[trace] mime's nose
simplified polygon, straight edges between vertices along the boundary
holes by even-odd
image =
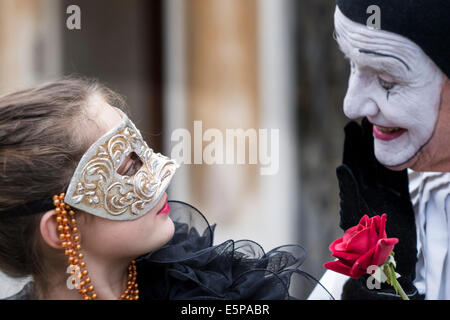
[[[373,92],[371,88],[371,84],[358,81],[358,77],[352,77],[349,82],[349,85],[344,101],[343,109],[346,116],[351,119],[356,119],[362,117],[373,117],[377,115],[379,111],[378,106],[372,96]]]

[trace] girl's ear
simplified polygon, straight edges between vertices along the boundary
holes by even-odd
[[[57,249],[62,249],[61,243],[63,241],[59,239],[59,235],[57,231],[56,213],[54,209],[53,209],[46,212],[42,217],[40,221],[40,230],[42,237],[47,244],[51,247]]]

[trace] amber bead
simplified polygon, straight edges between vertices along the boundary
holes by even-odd
[[[80,241],[80,237],[76,235],[79,231],[76,226],[76,219],[74,218],[75,212],[66,204],[63,201],[65,194],[61,192],[60,196],[53,196],[55,211],[58,215],[56,220],[58,224],[57,230],[60,231],[59,238],[64,241],[60,244],[65,248],[65,254],[69,256],[68,261],[71,266],[80,265],[81,269],[85,267],[86,263],[81,260],[84,256],[80,251],[82,246],[78,243]],[[135,261],[133,259],[128,267],[128,275],[127,288],[119,298],[123,300],[139,300],[139,294],[138,285],[136,282],[136,277],[137,275]],[[91,283],[91,279],[87,276],[88,272],[85,268],[81,272],[81,277],[86,277],[84,280],[79,283],[78,290],[84,300],[97,300],[97,295],[94,291],[94,287]],[[72,232],[70,232],[69,221],[67,215],[71,216],[70,221],[72,225]],[[72,283],[76,284],[76,278],[71,278]],[[72,269],[70,274],[75,275],[76,270]],[[91,284],[87,288],[83,287],[87,284]],[[90,297],[87,292],[91,293]],[[71,240],[73,234],[73,240]]]

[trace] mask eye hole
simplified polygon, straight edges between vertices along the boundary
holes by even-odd
[[[117,173],[123,176],[132,176],[141,168],[143,164],[139,157],[135,152],[131,152],[128,156],[124,161],[117,171]]]

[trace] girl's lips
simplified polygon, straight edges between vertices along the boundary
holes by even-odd
[[[165,203],[163,207],[157,212],[157,215],[164,214],[162,215],[167,214],[170,212],[170,207],[168,203],[168,198],[166,197]]]
[[[391,128],[379,126],[373,124],[373,133],[376,138],[382,140],[387,141],[392,140],[400,136],[408,130],[401,128]]]

